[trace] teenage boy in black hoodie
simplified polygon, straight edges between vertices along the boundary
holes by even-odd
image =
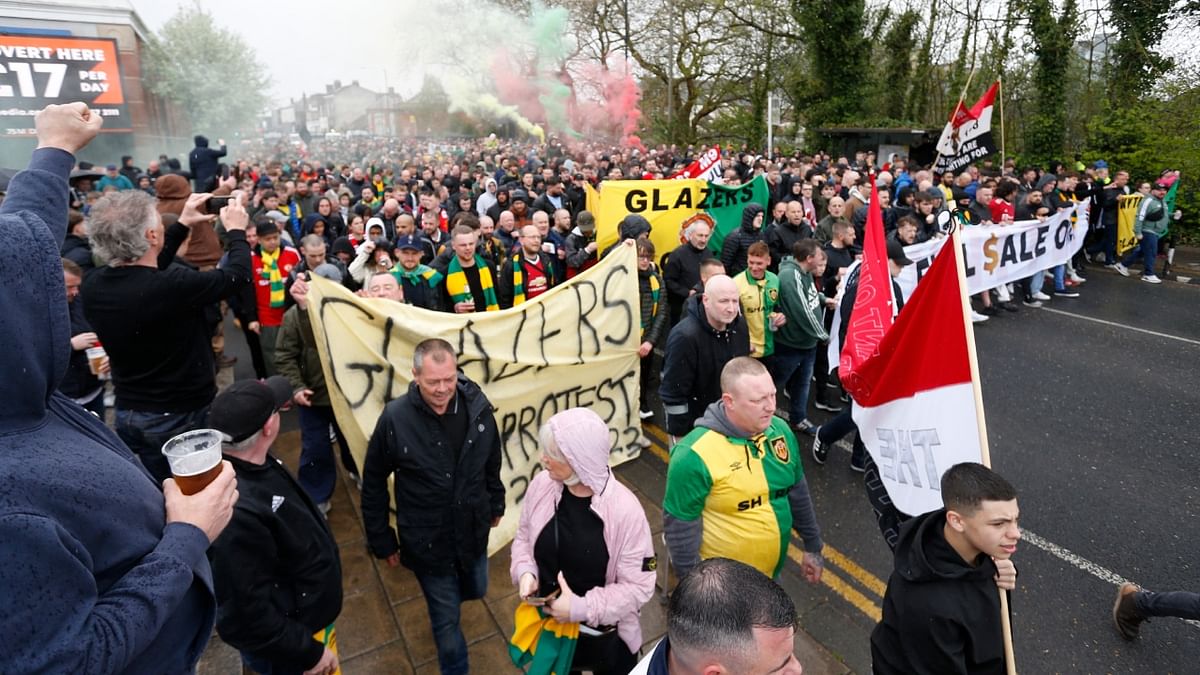
[[[945,508],[912,518],[902,527],[895,551],[895,564],[883,601],[883,618],[871,635],[873,671],[876,675],[939,673],[1002,673],[1006,672],[998,587],[1006,593],[1015,587],[1016,571],[1010,559],[1019,540],[1017,492],[1008,481],[980,463],[962,463],[949,468],[940,480]]]

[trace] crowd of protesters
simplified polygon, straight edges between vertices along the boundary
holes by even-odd
[[[207,424],[226,434],[226,475],[196,529],[173,531],[191,550],[211,540],[220,633],[260,672],[335,672],[339,663],[327,640],[341,603],[338,552],[324,523],[337,473],[336,444],[345,470],[362,488],[362,510],[372,553],[415,571],[426,597],[442,672],[467,672],[467,649],[459,624],[459,604],[487,592],[487,534],[505,512],[497,428],[484,392],[460,373],[450,344],[430,339],[416,346],[411,389],[385,407],[359,471],[337,426],[306,311],[308,283],[319,275],[360,294],[455,314],[494,311],[525,303],[586,270],[602,258],[584,188],[607,180],[667,178],[707,148],[534,145],[494,138],[455,142],[361,139],[213,147],[200,135],[186,163],[163,155],[140,170],[129,156],[99,172],[82,162],[65,172],[94,123],[74,109],[58,122],[75,131],[33,160],[46,194],[63,182],[62,204],[42,215],[55,220],[69,311],[52,328],[72,345],[61,393],[103,419],[110,383],[115,434],[91,429],[121,462],[136,456],[156,485],[173,482],[159,449],[169,437]],[[814,436],[813,455],[824,464],[814,412],[849,415],[825,356],[835,306],[853,302],[853,282],[846,279],[860,250],[872,187],[879,195],[893,275],[908,262],[902,247],[945,235],[946,212],[968,226],[1045,218],[1090,199],[1091,240],[1072,262],[979,295],[975,321],[1061,298],[1077,298],[1089,264],[1101,262],[1125,275],[1140,252],[1146,282],[1155,283],[1160,239],[1170,231],[1161,198],[1176,176],[1167,172],[1149,182],[1134,228],[1141,245],[1124,260],[1116,258],[1116,198],[1133,190],[1128,173],[1097,162],[1086,168],[972,165],[960,174],[938,176],[895,155],[881,165],[865,150],[850,158],[823,153],[762,157],[744,151],[721,156],[722,183],[739,184],[763,174],[770,190],[767,205],[750,204],[720,252],[707,247],[713,222],[700,216],[680,224],[685,237],[672,251],[655,251],[646,219],[631,214],[618,225],[619,240],[636,248],[641,307],[642,420],[658,416],[651,395],[657,379],[666,429],[678,441],[668,469],[664,531],[672,562],[683,573],[711,558],[737,558],[769,577],[779,577],[792,529],[805,541],[804,578],[815,584],[821,577],[823,544],[801,464],[798,434]],[[655,556],[644,511],[607,468],[604,423],[592,412],[576,408],[549,419],[541,432],[543,472],[529,486],[510,570],[522,597],[541,606],[541,617],[582,626],[575,666],[599,672],[630,672],[641,642],[636,613],[653,592]],[[947,508],[888,538],[888,545],[958,551],[960,567],[996,557],[970,584],[1012,589],[1016,575],[1003,552],[1016,540],[1015,490],[998,476],[949,476]],[[959,657],[966,670],[1003,664],[991,628],[953,608],[964,632],[987,631],[986,648],[962,657],[960,644],[938,644],[915,661],[892,644],[908,606],[888,588],[884,622],[872,642],[877,668],[891,673]],[[218,394],[215,373],[236,361],[225,354],[225,313],[230,311],[246,341],[258,379]],[[269,454],[283,407],[300,409],[302,454],[297,481]],[[212,622],[211,591],[192,591],[191,607],[163,610],[202,629]],[[769,479],[768,505],[753,501],[760,482],[731,472],[720,459],[731,452]],[[271,583],[321,598],[317,608],[284,607],[262,590]],[[1010,519],[1003,543],[979,540],[988,512]],[[233,471],[244,494],[273,495],[273,504],[228,506]],[[295,547],[321,551],[311,570],[286,564]],[[166,520],[186,522],[178,493],[166,488]],[[394,494],[397,531],[389,524],[388,477],[407,488]],[[283,494],[292,495],[286,523],[272,530]],[[273,542],[270,566],[250,554],[265,539]],[[78,354],[102,346],[106,356],[94,369]],[[787,394],[787,421],[776,416],[776,390]],[[57,665],[85,663],[65,646]],[[279,628],[267,631],[252,618],[264,611]],[[869,472],[869,459],[856,455],[851,468]],[[142,519],[163,521],[162,502]],[[169,602],[177,608],[188,585],[183,583]],[[208,565],[191,561],[207,581]]]

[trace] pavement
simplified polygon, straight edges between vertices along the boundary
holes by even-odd
[[[1014,559],[1020,573],[1012,605],[1016,666],[1026,672],[1192,672],[1200,649],[1200,624],[1160,618],[1146,625],[1138,642],[1126,643],[1112,630],[1110,609],[1118,584],[1128,579],[1153,590],[1200,590],[1200,569],[1195,560],[1200,508],[1200,446],[1193,431],[1200,426],[1200,311],[1200,289],[1184,271],[1194,269],[1200,279],[1200,249],[1178,250],[1173,273],[1181,277],[1156,286],[1093,267],[1078,299],[1056,298],[1041,309],[1024,308],[975,327],[993,466],[1018,486],[1025,538]],[[864,497],[861,475],[850,471],[848,446],[842,445],[822,467],[803,457],[825,543],[826,569],[819,586],[800,580],[797,547],[780,580],[801,613],[795,650],[807,673],[870,673],[869,633],[878,619],[891,561]],[[346,601],[338,626],[344,672],[437,672],[425,606],[414,578],[403,568],[389,568],[366,553],[354,486],[342,481],[329,518],[342,552]],[[516,601],[506,549],[493,557],[488,597],[464,606],[464,622],[475,673],[514,672],[505,649]],[[645,428],[653,446],[640,457],[616,469],[617,476],[640,496],[660,548],[661,508],[665,476],[666,438],[652,423]],[[238,673],[237,655],[214,636],[199,673]],[[665,631],[663,606],[656,596],[642,609],[645,644],[653,644]],[[294,470],[298,453],[298,434],[289,412],[276,450]],[[236,337],[230,340],[230,352],[241,356],[233,375],[252,377]],[[810,408],[810,418],[820,424],[831,415]]]

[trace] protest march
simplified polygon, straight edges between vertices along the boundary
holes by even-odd
[[[1189,272],[1200,263],[1187,222],[1192,176],[1164,162],[1152,171],[1101,156],[1045,163],[1009,149],[1003,110],[1008,80],[961,78],[923,146],[894,144],[891,130],[835,126],[779,144],[769,96],[763,138],[655,136],[651,110],[631,112],[654,72],[644,66],[571,71],[561,37],[568,10],[536,4],[529,18],[537,55],[527,73],[496,75],[493,89],[447,78],[444,114],[481,132],[473,134],[373,127],[387,98],[362,99],[363,129],[319,130],[305,93],[296,115],[232,133],[193,124],[186,148],[148,132],[124,43],[106,36],[0,31],[0,94],[19,100],[4,122],[22,164],[0,173],[5,369],[10,379],[0,444],[1,617],[11,643],[0,655],[2,673],[700,673],[1002,673],[1070,669],[1172,670],[1195,642],[1200,596],[1187,570],[1131,544],[1081,549],[1132,511],[1142,537],[1189,541],[1187,526],[1165,535],[1169,499],[1141,501],[1159,480],[1190,480],[1191,458],[1172,435],[1191,426],[1196,330]],[[1109,438],[1095,420],[1128,419],[1156,449]],[[1117,444],[1147,455],[1106,474],[1107,446]],[[584,74],[604,82],[588,101]],[[1073,643],[1047,628],[1083,631]]]

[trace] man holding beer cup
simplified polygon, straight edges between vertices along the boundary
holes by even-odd
[[[237,380],[214,399],[207,422],[212,429],[192,432],[219,435],[225,457],[236,471],[241,495],[229,526],[214,543],[210,554],[219,610],[216,630],[225,642],[240,650],[245,664],[258,673],[303,673],[307,675],[329,675],[339,670],[333,623],[342,608],[342,577],[338,550],[322,513],[280,461],[268,452],[279,434],[280,418],[278,410],[293,399],[291,383],[280,375],[263,380]]]
[[[0,673],[180,673],[193,671],[210,637],[216,611],[206,550],[227,524],[238,496],[233,468],[226,464],[210,486],[188,497],[169,479],[159,488],[126,445],[99,420],[57,390],[67,366],[71,333],[60,251],[67,221],[68,179],[75,156],[99,131],[103,119],[83,103],[49,106],[36,115],[37,144],[27,169],[13,178],[0,212],[0,267],[7,281],[0,285],[0,372],[10,374],[11,384],[0,392],[0,565],[0,632],[6,639],[0,654]]]

